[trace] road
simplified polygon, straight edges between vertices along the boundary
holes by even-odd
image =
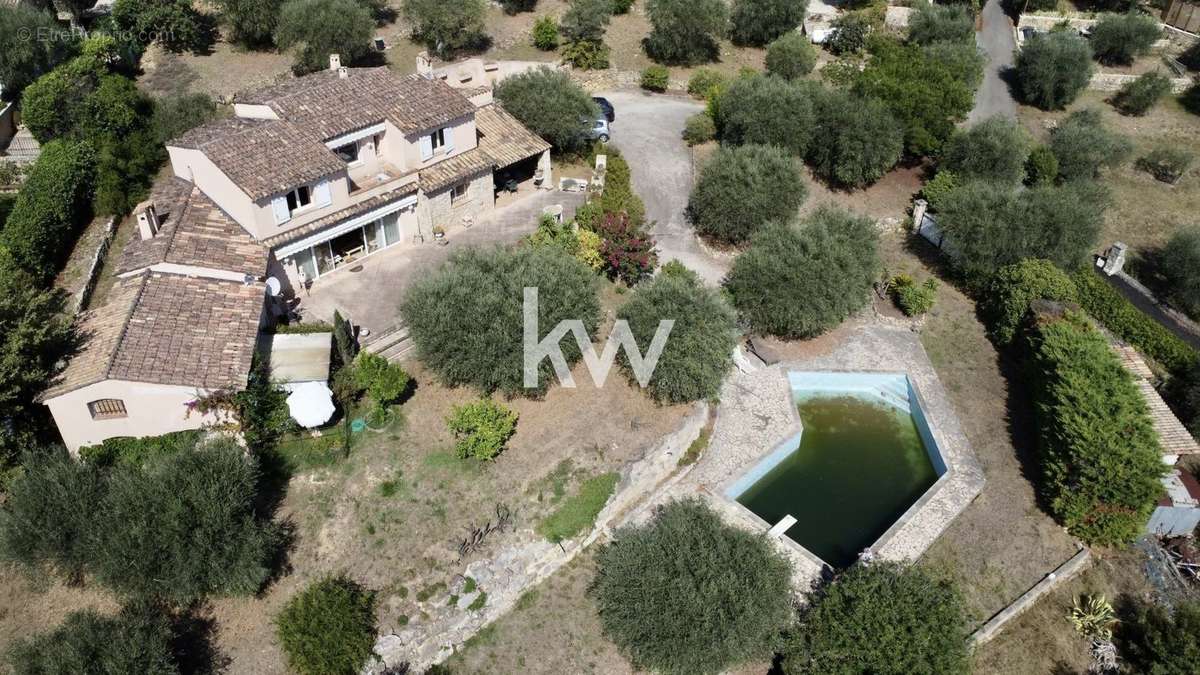
[[[607,92],[600,94],[613,103],[616,113],[611,140],[630,164],[634,189],[645,202],[648,220],[654,223],[651,231],[658,244],[660,261],[677,260],[696,272],[710,285],[718,286],[728,269],[728,263],[714,258],[702,249],[692,229],[687,225],[684,213],[692,186],[691,152],[680,136],[687,118],[703,109],[699,103],[680,98],[636,92]]]
[[[1016,47],[1011,23],[1001,6],[1001,0],[988,0],[982,11],[982,30],[976,34],[977,44],[987,57],[982,84],[976,93],[975,104],[968,117],[967,124],[972,125],[991,116],[999,115],[1015,120],[1017,106],[1001,74],[1013,66]]]

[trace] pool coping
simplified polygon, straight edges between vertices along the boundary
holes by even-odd
[[[723,386],[709,445],[687,476],[661,499],[700,495],[730,523],[763,534],[773,526],[725,495],[724,490],[802,429],[787,372],[904,373],[909,379],[947,469],[871,546],[868,557],[905,562],[918,558],[981,491],[985,478],[948,396],[915,332],[877,324],[856,327],[841,343],[826,353],[731,375]],[[784,535],[772,540],[793,565],[793,576],[799,590],[829,574],[830,570],[823,561]]]
[[[937,477],[864,551],[867,555],[887,544],[943,486],[951,471],[951,466],[944,455],[924,408],[924,400],[917,385],[912,381],[907,372],[894,370],[797,370],[783,367],[780,374],[785,379],[794,398],[797,391],[796,375],[855,375],[884,375],[903,379],[909,398],[909,409],[906,413],[913,420],[927,454],[936,455],[929,458]],[[773,526],[740,502],[738,497],[760,480],[798,449],[803,433],[803,424],[798,412],[798,407],[793,399],[792,418],[797,430],[775,445],[744,472],[731,477],[719,487],[719,494],[751,515],[769,529]],[[816,563],[832,568],[835,567],[782,532],[780,537],[795,545]],[[867,391],[873,393],[879,386],[857,388],[814,390],[827,394],[842,394],[852,396]],[[872,402],[895,407],[892,402]],[[922,427],[929,433],[930,438],[926,440]],[[916,408],[921,411],[920,418],[915,413]],[[945,467],[938,473],[938,464]]]

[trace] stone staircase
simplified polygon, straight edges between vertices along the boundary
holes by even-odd
[[[377,334],[373,334],[362,341],[362,349],[370,353],[377,354],[394,363],[408,358],[413,352],[415,348],[415,344],[411,338],[410,331],[407,323],[402,319],[391,326]]]

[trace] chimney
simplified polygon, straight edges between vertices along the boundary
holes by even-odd
[[[341,79],[346,79],[348,76],[348,69],[345,67],[340,67],[337,69],[338,77]]]
[[[427,52],[421,51],[416,58],[416,71],[418,75],[427,79],[433,79],[433,71],[432,62]]]
[[[136,215],[139,233],[142,240],[147,240],[153,238],[159,230],[160,224],[154,204],[149,201],[144,201],[137,206],[134,211]]]
[[[329,68],[331,71],[340,72],[341,69],[340,54],[329,54]]]

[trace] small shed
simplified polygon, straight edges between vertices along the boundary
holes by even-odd
[[[1147,526],[1147,531],[1152,534],[1166,537],[1171,536],[1184,536],[1192,534],[1200,524],[1200,486],[1195,477],[1183,469],[1176,468],[1162,480],[1166,495],[1159,502]]]
[[[272,336],[269,361],[272,381],[277,383],[290,394],[287,400],[290,415],[297,423],[306,428],[321,426],[331,418],[336,410],[331,391],[326,384],[329,378],[332,342],[332,332],[319,332],[302,334],[277,334]]]

